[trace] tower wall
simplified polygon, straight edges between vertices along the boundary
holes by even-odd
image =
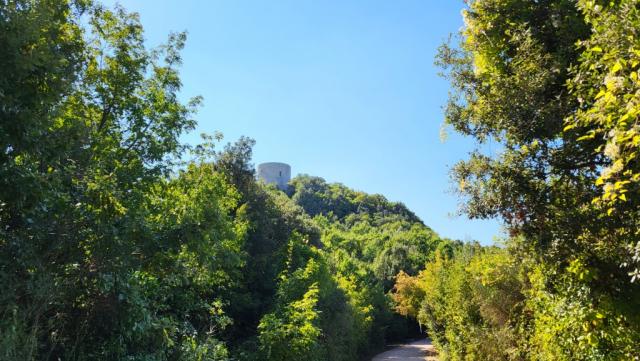
[[[275,184],[279,189],[284,190],[287,188],[287,185],[291,178],[291,168],[288,164],[276,162],[270,162],[266,163],[258,164],[258,178],[269,184]]]

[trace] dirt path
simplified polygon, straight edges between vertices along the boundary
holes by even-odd
[[[409,343],[396,345],[393,349],[377,355],[371,361],[385,361],[389,360],[398,361],[435,361],[437,360],[434,348],[429,339],[423,339]]]

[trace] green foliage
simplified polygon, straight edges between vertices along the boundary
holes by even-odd
[[[510,236],[503,256],[459,256],[429,264],[424,275],[427,281],[422,316],[448,357],[455,359],[479,359],[592,360],[634,360],[640,356],[630,345],[637,343],[640,291],[635,281],[638,261],[638,216],[636,180],[635,130],[637,83],[638,1],[529,1],[477,0],[468,2],[459,47],[442,46],[438,60],[455,89],[446,110],[446,124],[478,141],[478,149],[453,169],[453,176],[465,201],[463,211],[473,218],[501,217]],[[479,345],[482,339],[495,339],[483,333],[474,334],[477,324],[500,333],[507,344],[493,349],[508,353],[503,356],[480,348],[463,349],[462,344]],[[449,289],[467,295],[459,299],[461,311],[455,317],[447,314],[446,301],[458,296]],[[500,151],[493,155],[482,151],[483,143],[498,142]]]
[[[416,318],[419,314],[422,302],[426,295],[424,286],[420,284],[420,277],[412,277],[402,271],[397,275],[392,297],[395,303],[397,312],[405,316],[410,316]]]
[[[515,327],[522,308],[522,295],[523,281],[519,277],[518,268],[505,250],[497,248],[483,248],[476,244],[456,245],[452,256],[437,252],[435,257],[418,276],[412,277],[402,274],[398,276],[394,296],[398,311],[418,319],[426,328],[440,352],[439,358],[446,360],[520,360],[522,352],[518,348],[518,333]]]
[[[579,106],[575,114],[568,114],[565,120],[564,136],[576,142],[588,152],[587,158],[600,160],[596,182],[599,192],[593,196],[593,202],[608,229],[615,228],[616,232],[608,232],[603,238],[603,232],[592,238],[601,238],[598,243],[607,243],[601,247],[619,252],[626,246],[630,255],[622,262],[634,282],[640,275],[640,246],[637,229],[638,209],[638,182],[640,178],[637,152],[640,141],[636,122],[640,113],[638,73],[640,61],[640,14],[637,1],[621,1],[606,3],[591,1],[579,1],[579,7],[592,30],[592,36],[579,43],[582,53],[578,61],[572,68],[572,79],[567,85],[572,95],[579,99]]]
[[[243,137],[235,143],[227,145],[223,151],[214,154],[216,170],[224,175],[239,191],[240,197],[238,205],[235,210],[235,217],[246,221],[247,227],[243,251],[246,255],[246,263],[237,279],[238,288],[233,293],[229,308],[229,314],[234,320],[234,325],[228,331],[228,338],[235,340],[237,344],[247,343],[239,352],[246,354],[255,353],[256,329],[263,315],[270,312],[274,308],[278,284],[278,278],[286,265],[289,240],[297,233],[308,243],[317,245],[319,241],[319,230],[304,210],[293,203],[286,195],[274,188],[266,187],[255,181],[254,167],[251,163],[253,140]]]
[[[156,50],[146,50],[138,18],[117,7],[115,12],[90,3],[58,1],[13,1],[0,4],[3,52],[1,124],[0,197],[0,278],[6,291],[0,299],[2,359],[92,359],[139,359],[154,360],[203,358],[214,353],[221,360],[226,351],[216,337],[229,322],[219,299],[241,263],[238,258],[245,226],[229,217],[238,197],[220,176],[198,180],[212,173],[193,164],[186,172],[174,179],[167,177],[172,166],[169,158],[183,153],[177,138],[195,125],[190,115],[198,99],[183,105],[176,97],[181,85],[177,71],[184,34],[172,35],[166,45]],[[193,202],[189,197],[208,197],[208,202]],[[213,257],[225,258],[226,262],[212,262]]]
[[[363,214],[375,215],[377,220],[388,216],[405,220],[412,223],[422,223],[417,217],[401,203],[390,202],[380,195],[372,195],[352,190],[341,184],[327,184],[323,178],[301,175],[291,180],[288,193],[294,202],[302,207],[306,213],[312,216],[321,215],[334,216],[341,220],[350,215]]]
[[[319,289],[318,280],[321,269],[315,260],[311,257],[304,268],[291,269],[295,267],[289,263],[286,273],[281,275],[281,281],[278,293],[278,304],[276,312],[265,315],[258,326],[260,344],[260,348],[265,360],[280,361],[302,359],[320,359],[320,352],[319,338],[321,331],[318,325],[319,313],[317,307],[319,296]]]
[[[352,257],[373,265],[372,270],[377,278],[384,281],[385,290],[390,290],[396,275],[401,271],[417,274],[440,241],[439,237],[402,204],[390,202],[380,195],[371,195],[351,190],[340,184],[328,184],[321,178],[303,175],[291,180],[290,198],[311,215],[316,215],[316,221],[323,227],[323,246],[330,252],[343,250]]]
[[[561,277],[550,277],[551,270],[538,267],[530,273],[531,289],[527,290],[527,309],[533,314],[529,340],[531,355],[541,360],[632,360],[638,357],[637,345],[640,340],[640,333],[637,328],[638,320],[629,318],[628,313],[623,309],[634,304],[638,300],[629,300],[623,305],[609,295],[599,293],[590,286],[591,279],[597,277],[596,270],[586,265],[580,260],[574,260]],[[554,282],[554,290],[560,291],[550,292],[547,283]]]
[[[363,347],[369,346],[362,329],[367,321],[364,315],[369,309],[361,309],[357,293],[353,288],[346,290],[341,287],[350,287],[350,283],[343,280],[336,281],[329,271],[323,252],[307,245],[297,234],[289,242],[286,266],[279,278],[275,312],[265,315],[258,326],[261,355],[260,359],[273,360],[294,360],[298,359],[327,360],[353,360],[362,355],[357,352],[367,351]]]
[[[295,190],[291,198],[307,209],[321,209],[314,219],[322,230],[322,249],[327,258],[328,265],[341,291],[347,296],[348,302],[343,319],[334,319],[333,324],[341,324],[340,329],[346,330],[342,336],[335,338],[343,341],[331,344],[340,350],[333,353],[332,360],[353,359],[369,350],[382,348],[386,340],[399,340],[418,333],[418,327],[413,322],[393,313],[393,304],[388,293],[392,288],[396,274],[403,271],[415,276],[442,240],[402,205],[388,201],[381,196],[370,196],[360,192],[355,192],[341,185],[327,184],[321,179],[302,176],[291,180]],[[334,211],[328,200],[340,200],[341,209],[351,209],[350,213],[341,218]],[[300,198],[303,194],[308,196],[307,200]]]
[[[314,241],[296,236],[290,244],[285,270],[279,278],[277,312],[264,317],[259,325],[261,349],[265,358],[282,359],[299,357],[283,353],[296,349],[288,343],[300,338],[308,358],[310,348],[314,349],[312,354],[322,360],[354,360],[381,348],[387,340],[400,339],[408,335],[406,321],[392,313],[392,304],[386,292],[391,288],[396,273],[402,270],[414,273],[421,267],[440,241],[438,237],[402,206],[387,201],[382,196],[371,196],[353,191],[341,185],[327,184],[319,178],[301,176],[292,180],[291,199],[282,199],[280,209],[298,210],[302,206],[308,213],[317,214],[313,221],[321,231],[321,249],[313,251]],[[314,326],[320,329],[322,337],[315,343],[311,342],[313,333],[304,335],[292,333],[294,307],[313,286],[318,286],[318,300],[316,305],[319,315]],[[283,193],[277,193],[272,196],[278,201]],[[345,212],[342,217],[337,216],[341,211]]]

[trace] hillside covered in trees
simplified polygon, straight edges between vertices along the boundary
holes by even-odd
[[[0,360],[208,360],[225,361],[364,360],[386,344],[425,332],[434,340],[441,360],[640,360],[640,324],[640,202],[638,148],[640,144],[640,1],[468,0],[459,42],[442,45],[437,61],[454,88],[445,113],[447,126],[477,141],[478,148],[451,170],[469,218],[501,218],[509,236],[499,245],[489,246],[442,239],[402,204],[303,174],[293,179],[284,192],[256,180],[252,158],[253,140],[245,137],[223,146],[221,135],[203,136],[200,145],[183,144],[181,136],[195,128],[195,113],[202,99],[179,100],[181,54],[186,34],[170,34],[165,45],[149,50],[138,16],[120,7],[110,9],[88,0],[0,0],[0,340]],[[497,154],[482,152],[487,141],[501,145]]]
[[[48,1],[0,2],[0,96],[0,285],[0,360],[359,360],[384,347],[385,343],[419,332],[417,323],[395,313],[390,293],[399,270],[415,275],[444,242],[403,205],[304,175],[294,179],[286,193],[256,181],[252,157],[253,140],[245,137],[220,149],[221,136],[205,136],[197,147],[180,143],[180,136],[194,127],[193,114],[201,99],[179,102],[181,84],[178,71],[185,34],[171,34],[166,44],[154,50],[146,49],[138,17],[120,8],[111,10],[88,1]]]

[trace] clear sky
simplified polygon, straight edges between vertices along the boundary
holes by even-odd
[[[170,31],[189,31],[187,45],[183,53],[183,97],[202,95],[205,103],[197,115],[200,127],[184,140],[195,144],[201,132],[221,131],[228,142],[246,134],[257,141],[254,153],[254,162],[277,161],[290,163],[293,174],[302,173],[320,176],[331,182],[340,182],[355,189],[384,195],[391,200],[403,202],[442,236],[465,240],[476,239],[487,245],[501,231],[496,221],[472,221],[463,216],[455,216],[459,200],[450,191],[449,168],[472,149],[473,143],[449,130],[446,142],[441,142],[442,110],[449,88],[447,81],[439,77],[433,62],[437,47],[462,25],[462,1],[440,0],[346,0],[324,1],[298,0],[215,1],[123,0],[119,4],[140,14],[149,46],[155,46],[163,42]]]

